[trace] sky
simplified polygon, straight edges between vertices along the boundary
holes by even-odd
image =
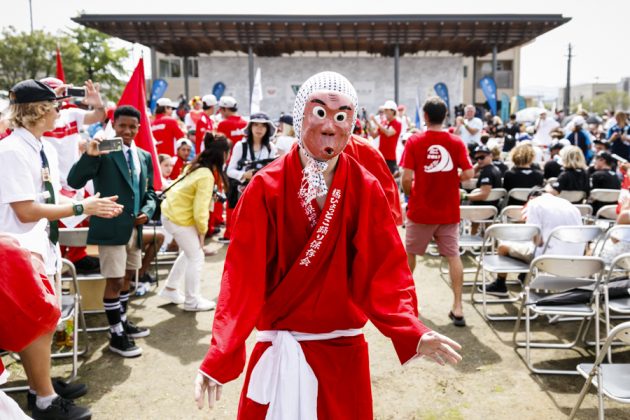
[[[622,77],[630,77],[630,55],[626,37],[630,23],[630,0],[610,0],[606,2],[598,2],[590,0],[504,0],[480,1],[449,0],[445,2],[436,2],[400,0],[393,2],[366,0],[359,2],[342,2],[338,0],[314,0],[305,5],[303,0],[242,0],[230,2],[203,1],[190,1],[183,5],[179,2],[159,0],[144,1],[114,0],[100,1],[88,0],[32,0],[34,28],[54,32],[77,26],[70,19],[82,12],[92,14],[240,14],[411,14],[559,14],[573,18],[570,22],[539,37],[533,42],[522,48],[521,79],[521,93],[531,95],[556,96],[558,88],[566,84],[566,57],[568,43],[573,44],[572,84],[603,82],[617,83]],[[30,30],[29,0],[14,0],[12,7],[4,7],[0,20],[0,29],[10,25],[20,30]],[[119,45],[132,49],[132,60],[126,66],[131,69],[142,51],[141,47],[125,43]]]

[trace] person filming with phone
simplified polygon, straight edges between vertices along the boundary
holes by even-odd
[[[141,355],[142,349],[135,345],[134,338],[149,336],[150,330],[133,325],[126,317],[130,283],[137,269],[141,269],[142,228],[152,217],[156,207],[156,197],[153,185],[153,168],[150,154],[136,147],[134,140],[139,129],[141,116],[138,110],[130,106],[120,106],[114,111],[113,126],[117,137],[121,137],[122,145],[116,145],[118,140],[94,140],[88,143],[86,152],[72,168],[68,176],[68,183],[74,188],[82,188],[89,180],[93,180],[95,191],[105,196],[118,195],[118,202],[124,206],[122,214],[114,219],[91,218],[87,243],[98,245],[101,272],[107,280],[103,300],[111,335],[109,350],[124,357],[135,357]],[[99,150],[100,145],[106,146],[107,150]]]

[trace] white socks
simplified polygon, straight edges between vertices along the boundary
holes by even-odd
[[[49,407],[52,403],[58,396],[55,392],[49,396],[42,397],[42,396],[37,395],[36,398],[36,403],[37,407],[41,410],[44,410]]]

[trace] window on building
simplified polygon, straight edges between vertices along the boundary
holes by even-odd
[[[514,85],[513,76],[513,60],[497,60],[497,68],[495,80],[498,89],[512,89]],[[486,76],[492,76],[492,61],[482,61],[477,61],[476,76],[476,86],[479,86],[479,81]]]
[[[182,64],[180,58],[161,58],[159,61],[159,76],[162,78],[177,78],[182,77],[182,69],[181,71]]]
[[[189,77],[198,78],[199,76],[199,63],[197,58],[189,58],[188,61],[188,73]]]

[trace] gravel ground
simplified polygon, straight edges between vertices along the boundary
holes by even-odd
[[[390,341],[384,337],[370,324],[364,328],[370,352],[375,419],[559,419],[568,416],[583,382],[582,377],[531,375],[522,360],[523,352],[515,352],[511,342],[512,322],[487,323],[470,303],[469,295],[464,296],[468,328],[455,328],[447,317],[451,300],[450,288],[439,276],[438,258],[427,257],[419,259],[415,275],[423,321],[432,328],[451,337],[463,345],[463,362],[456,366],[441,367],[423,359],[404,367],[400,367]],[[82,359],[77,380],[88,384],[90,392],[76,403],[89,406],[95,419],[235,419],[242,378],[224,386],[224,396],[213,411],[198,411],[194,404],[192,383],[197,369],[208,347],[214,312],[186,313],[176,306],[164,304],[153,289],[148,295],[131,300],[130,317],[139,324],[151,328],[151,336],[136,340],[145,352],[140,358],[125,359],[112,354],[106,348],[106,333],[90,333],[90,353]],[[578,363],[592,361],[593,353],[585,350],[573,351],[538,350],[533,357],[544,366],[547,360],[557,360],[555,366],[571,368]],[[223,247],[217,256],[206,258],[203,274],[203,295],[217,297],[225,252]],[[576,324],[549,325],[539,321],[534,324],[539,336],[569,338]],[[626,419],[630,417],[630,409],[606,399],[606,415],[608,419]],[[578,419],[596,419],[596,396],[592,391],[585,399]],[[57,376],[67,376],[71,370],[67,359],[54,362],[53,374]],[[630,362],[630,351],[620,348],[616,361]],[[88,324],[105,323],[104,315],[89,315]],[[15,373],[14,380],[24,376],[18,363],[12,363],[9,368]],[[25,408],[25,393],[10,394]],[[253,343],[253,335],[247,343],[250,350]],[[496,304],[492,311],[504,309]]]

